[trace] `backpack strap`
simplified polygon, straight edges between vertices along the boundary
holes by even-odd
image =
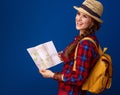
[[[104,54],[105,51],[106,53],[107,48],[104,48],[102,51],[102,49],[99,44],[99,48],[93,39],[89,37],[86,37],[81,40],[79,41],[87,40],[91,41],[96,47],[100,55],[100,56]],[[73,71],[76,71],[76,62],[77,52],[79,44],[79,42],[76,47],[75,52],[74,58],[75,60],[74,59]]]
[[[106,52],[107,48],[104,48],[103,51],[100,45],[99,44],[99,48],[93,39],[89,37],[86,37],[84,38],[80,41],[87,40],[88,40],[92,42],[96,47],[97,48],[100,55],[100,56],[105,53],[103,52]]]

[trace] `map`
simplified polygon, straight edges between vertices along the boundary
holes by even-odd
[[[46,42],[42,44],[29,48],[27,48],[27,50],[30,55],[35,63],[39,70],[42,69],[47,69],[61,63],[62,62],[58,56],[58,54],[54,44],[53,41],[49,41],[47,42]]]

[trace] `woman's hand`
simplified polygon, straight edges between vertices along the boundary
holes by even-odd
[[[54,74],[51,70],[39,70],[40,74],[45,78],[53,78]]]

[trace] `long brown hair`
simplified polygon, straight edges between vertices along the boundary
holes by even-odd
[[[100,29],[101,25],[102,24],[96,21],[97,20],[92,19],[93,23],[92,27],[91,27],[88,29],[86,29],[85,33],[79,36],[79,38],[74,42],[76,43],[71,44],[68,46],[67,47],[64,54],[65,54],[66,58],[70,59],[69,58],[70,54],[74,51],[79,41],[85,37],[90,35],[90,34],[94,33],[98,30]]]

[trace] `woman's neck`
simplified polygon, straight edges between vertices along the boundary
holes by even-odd
[[[85,30],[80,30],[79,33],[80,36],[84,34],[85,34]]]

